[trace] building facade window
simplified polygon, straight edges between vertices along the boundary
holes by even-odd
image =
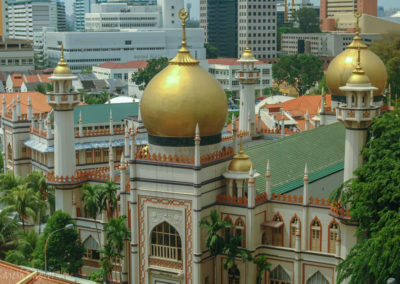
[[[235,224],[235,235],[236,237],[243,236],[240,245],[241,247],[245,247],[245,226],[243,220],[240,218],[238,218]]]
[[[86,164],[93,163],[93,151],[91,150],[87,150],[85,153],[85,160]]]
[[[334,221],[333,220],[329,227],[329,248],[328,252],[331,253],[335,254],[336,252],[336,241],[338,237],[338,232],[339,232],[338,228],[338,224]]]
[[[240,272],[238,268],[236,267],[229,269],[228,274],[228,283],[231,284],[240,284]]]
[[[321,226],[320,222],[317,217],[315,217],[311,224],[311,230],[310,234],[311,238],[310,240],[311,244],[310,245],[310,249],[313,251],[321,251]]]
[[[291,248],[295,248],[296,238],[297,224],[300,222],[298,217],[296,214],[292,219],[290,223],[290,246]],[[300,225],[300,234],[301,232],[301,222]]]
[[[178,233],[175,228],[168,223],[164,222],[154,228],[151,234],[151,256],[161,258],[178,261],[182,261],[182,246],[181,239]]]
[[[287,273],[279,264],[274,270],[270,272],[270,278],[269,276],[270,282],[270,284],[290,284],[291,282],[290,276]]]
[[[283,225],[276,228],[273,228],[272,235],[272,245],[277,246],[283,246],[283,234],[284,230],[283,229],[284,225]],[[278,215],[279,213],[278,214],[274,216],[273,221],[278,222],[283,222],[283,217],[282,219],[281,215]]]
[[[329,282],[318,270],[315,274],[308,279],[307,284],[329,284]]]
[[[84,254],[83,257],[90,260],[100,260],[100,257],[99,246],[95,239],[91,236],[89,236],[84,242],[83,244],[85,248],[86,249]]]

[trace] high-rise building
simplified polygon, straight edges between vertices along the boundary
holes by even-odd
[[[237,47],[238,25],[237,21],[238,17],[237,11],[238,7],[238,0],[200,0],[200,27],[204,29],[205,33],[205,41],[218,48],[220,57],[237,58]]]
[[[342,30],[351,29],[355,29],[356,22],[354,17],[349,17],[349,15],[353,15],[355,11],[359,11],[363,14],[369,14],[367,15],[377,16],[377,0],[321,0],[320,5],[320,9],[321,29],[324,31],[332,31],[336,29]]]
[[[7,6],[7,0],[0,0],[0,40],[4,39],[7,33],[7,12],[6,14]]]
[[[55,0],[24,0],[20,1],[10,0],[8,3],[7,13],[8,17],[8,36],[11,38],[33,40],[33,33],[41,31],[45,27],[53,27],[58,29],[59,27],[65,29],[65,7],[64,3],[58,2]]]
[[[74,30],[79,31],[84,31],[85,29],[85,14],[91,12],[91,4],[93,4],[97,2],[94,0],[76,0],[73,4],[74,22]]]
[[[57,30],[60,31],[64,31],[67,29],[66,18],[65,3],[60,1],[61,0],[57,0],[56,4],[57,8]]]
[[[276,0],[267,1],[261,0],[243,0],[238,3],[238,57],[243,53],[247,46],[251,48],[256,58],[272,58],[276,57],[277,49],[277,25],[276,4]]]

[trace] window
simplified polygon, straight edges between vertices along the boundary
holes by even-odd
[[[299,222],[299,220],[296,214],[292,219],[291,221],[290,228],[290,237],[291,241],[290,242],[290,246],[291,248],[295,248],[296,238],[297,225]],[[301,228],[300,226],[300,230],[301,232]]]
[[[95,163],[100,163],[101,161],[101,150],[95,150]]]
[[[79,151],[76,151],[76,164],[80,165],[79,164]]]
[[[307,284],[329,284],[329,283],[325,277],[318,271],[313,275],[313,276],[308,279]]]
[[[242,247],[246,246],[245,245],[244,240],[245,236],[244,231],[245,228],[244,223],[241,218],[238,218],[238,219],[235,224],[235,234],[237,237],[243,235],[243,238],[240,245]]]
[[[7,156],[9,161],[12,161],[12,149],[10,144],[8,144],[7,149]]]
[[[276,228],[273,228],[272,237],[272,245],[277,246],[283,246],[283,225]],[[276,215],[273,220],[274,221],[279,222],[283,222],[283,220],[281,216],[280,215]]]
[[[103,162],[108,162],[109,160],[109,150],[107,149],[103,149]]]
[[[151,256],[162,258],[170,259],[171,260],[182,261],[182,248],[181,239],[176,229],[166,222],[163,222],[154,228],[151,234]]]
[[[230,236],[232,235],[232,231],[231,228],[227,227],[229,228],[225,228],[224,233],[224,238],[225,242],[229,242]],[[230,222],[232,225],[232,220],[228,217],[226,217],[225,220],[226,221]]]
[[[232,267],[234,268],[229,269],[228,274],[228,283],[231,284],[239,284],[240,282],[240,272],[237,267]]]
[[[321,251],[321,226],[319,220],[315,217],[311,225],[311,241],[310,239],[311,245],[311,250],[316,251]]]
[[[99,246],[96,240],[91,236],[89,236],[84,242],[83,244],[86,250],[83,256],[85,258],[93,260],[100,260]]]
[[[279,265],[271,272],[270,273],[270,284],[290,284],[291,282],[291,280],[289,276],[283,268]]]
[[[89,163],[93,163],[93,154],[92,150],[89,150],[85,152],[86,163],[88,164]]]
[[[116,150],[116,161],[120,161],[121,160],[122,150],[121,148],[117,149]]]
[[[329,253],[336,253],[336,240],[338,237],[338,224],[334,221],[330,224],[329,231]]]

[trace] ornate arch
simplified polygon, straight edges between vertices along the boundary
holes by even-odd
[[[325,277],[320,271],[318,271],[312,275],[307,281],[307,284],[330,284],[328,280]]]
[[[278,264],[274,269],[269,272],[269,280],[273,283],[285,284],[289,284],[291,283],[291,279],[289,275],[285,269],[280,265]],[[273,282],[274,281],[276,282]]]
[[[150,255],[155,257],[178,261],[182,261],[182,240],[178,231],[175,227],[165,221],[160,223],[151,230],[150,237]]]
[[[340,239],[340,230],[339,223],[334,219],[332,219],[328,226],[328,253],[336,253],[336,237],[339,237]],[[332,240],[331,239],[331,231],[333,228],[333,226],[336,226],[337,230],[335,239],[334,240],[335,247],[334,252],[332,252],[331,245]]]
[[[282,226],[278,228],[274,228],[272,232],[272,244],[276,246],[284,246],[284,220],[282,216],[279,211],[274,214],[273,221],[278,221],[283,222],[283,224]]]
[[[290,239],[289,242],[291,247],[293,248],[292,243],[292,224],[293,224],[295,219],[297,219],[299,223],[300,226],[299,227],[300,235],[301,233],[301,220],[298,216],[297,214],[294,214],[290,221],[290,237],[289,235]]]
[[[310,233],[309,237],[310,241],[309,240],[310,250],[313,250],[313,244],[312,245],[313,239],[317,239],[318,236],[319,240],[319,247],[318,251],[322,251],[322,224],[318,217],[316,215],[311,222],[310,225]],[[315,226],[316,228],[318,224],[319,229],[319,233],[317,236],[317,232],[314,232],[315,234],[314,233],[315,238],[313,238],[313,230],[315,230]],[[317,247],[315,246],[314,246],[315,249]]]

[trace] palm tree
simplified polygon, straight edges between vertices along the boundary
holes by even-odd
[[[14,188],[15,187],[22,184],[23,182],[22,178],[18,176],[14,176],[14,174],[10,172],[9,173],[0,175],[0,192],[2,192],[4,194],[8,192]]]
[[[4,211],[0,211],[0,256],[3,260],[4,256],[3,252],[4,253],[6,250],[6,248],[10,246],[12,243],[13,238],[16,230],[18,228],[18,224],[16,219],[10,216],[10,212]]]
[[[99,195],[99,203],[102,210],[106,210],[107,212],[107,218],[109,219],[113,217],[114,216],[114,212],[117,207],[117,200],[116,196],[118,189],[119,188],[115,185],[114,181],[109,180],[106,184],[102,185],[101,188]]]
[[[33,258],[32,254],[35,249],[38,242],[38,234],[33,230],[29,230],[28,232],[20,231],[16,233],[16,239],[14,242],[15,249],[9,250],[6,254],[5,261],[13,263],[19,265],[30,265]]]
[[[256,284],[260,284],[263,282],[261,282],[266,271],[269,271],[270,265],[271,264],[266,261],[266,256],[263,255],[253,259],[253,264],[254,262],[257,266],[257,269]]]
[[[91,186],[90,184],[86,184],[82,186],[83,193],[82,194],[82,200],[84,204],[83,207],[84,212],[91,218],[93,219],[96,227],[96,231],[98,236],[98,242],[101,249],[101,245],[100,234],[98,228],[96,219],[98,214],[102,213],[101,206],[100,207],[99,204],[100,195],[100,190],[99,186]]]
[[[224,248],[223,251],[226,256],[226,260],[224,264],[224,269],[228,271],[232,270],[236,270],[236,257],[241,257],[241,258],[243,262],[252,260],[251,252],[246,249],[240,247],[242,243],[242,241],[244,237],[243,235],[231,235],[228,242],[226,243]]]
[[[206,240],[206,246],[211,256],[216,256],[222,253],[225,244],[225,240],[221,235],[226,228],[232,228],[231,222],[226,220],[222,220],[219,213],[215,210],[212,210],[210,216],[210,220],[204,217],[200,222],[200,228],[206,230],[207,230],[208,234]]]
[[[130,232],[126,225],[126,221],[127,217],[125,216],[121,216],[119,217],[110,219],[105,226],[105,233],[107,241],[107,245],[111,246],[114,252],[115,260],[119,260],[121,267],[121,261],[122,261],[124,245],[125,241],[130,240]],[[122,270],[121,268],[120,279],[122,283]]]
[[[23,228],[25,232],[25,222],[29,217],[36,218],[36,212],[38,209],[38,197],[32,189],[28,188],[26,184],[22,184],[15,187],[6,194],[3,194],[0,199],[0,202],[7,204],[3,211],[12,212],[17,212],[17,213],[21,219]]]

